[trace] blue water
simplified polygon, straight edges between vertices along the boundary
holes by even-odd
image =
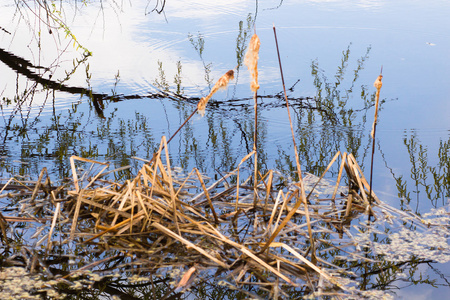
[[[21,107],[6,104],[6,100],[32,89],[32,83],[0,62],[0,94],[3,99],[0,126],[5,133],[7,125],[28,126],[27,134],[18,137],[18,129],[2,135],[0,176],[4,179],[15,173],[35,177],[44,165],[56,176],[68,176],[68,156],[94,149],[93,159],[112,162],[118,166],[129,163],[131,156],[149,158],[163,135],[170,136],[195,108],[195,103],[187,100],[155,99],[144,97],[159,91],[162,71],[171,91],[176,92],[177,61],[181,66],[181,92],[186,98],[207,96],[210,87],[220,76],[237,65],[236,40],[246,34],[245,46],[255,30],[261,40],[259,67],[260,96],[274,96],[282,90],[273,30],[276,26],[287,89],[295,85],[290,97],[317,97],[318,89],[311,74],[311,63],[316,63],[332,87],[344,53],[349,48],[347,72],[337,90],[342,97],[352,84],[358,60],[368,54],[348,96],[348,108],[361,109],[364,105],[361,96],[362,85],[369,94],[375,91],[373,84],[382,67],[383,81],[381,96],[385,101],[379,114],[374,173],[374,190],[385,202],[403,209],[395,179],[402,177],[409,189],[411,210],[424,213],[433,207],[446,205],[449,197],[448,192],[431,201],[423,188],[434,183],[429,167],[441,168],[441,175],[448,176],[448,156],[438,151],[450,138],[449,100],[450,81],[450,3],[446,1],[216,1],[176,1],[168,0],[162,13],[151,12],[153,2],[124,3],[92,1],[86,6],[76,1],[61,4],[67,25],[80,45],[93,52],[87,61],[81,64],[65,83],[71,86],[91,87],[97,93],[128,95],[139,95],[119,102],[106,102],[103,119],[95,113],[86,97],[44,90],[39,86]],[[249,75],[245,67],[241,67],[236,80],[231,82],[227,90],[218,92],[213,99],[218,105],[207,108],[205,117],[195,116],[169,146],[174,163],[188,169],[195,167],[212,175],[218,170],[225,172],[233,167],[252,149],[253,104]],[[0,14],[1,18],[0,47],[29,60],[35,65],[49,67],[54,80],[63,80],[83,51],[61,31],[55,28],[50,29],[23,5],[20,10],[23,15],[17,15],[15,6],[2,0]],[[352,125],[324,124],[320,121],[309,123],[297,107],[294,114],[298,144],[304,137],[306,152],[300,154],[303,168],[312,172],[325,166],[337,150],[348,151],[354,148],[346,137],[357,136],[361,144],[355,154],[368,176],[371,146],[369,135],[373,120],[374,108],[367,110],[367,120],[363,122],[364,111],[358,114]],[[260,100],[260,146],[266,168],[287,167],[281,155],[286,154],[293,160],[292,140],[283,99],[268,97]],[[397,296],[417,299],[437,298],[448,287],[434,288],[425,285],[411,297],[411,288],[399,291]],[[414,182],[420,160],[419,151],[426,154],[421,166],[427,175]],[[405,143],[412,139],[418,146],[410,153]],[[64,146],[62,134],[71,136],[72,144]],[[201,54],[197,49],[200,37],[205,43]],[[238,105],[230,105],[232,99],[240,100]],[[35,35],[38,27],[42,35]],[[320,153],[326,158],[320,161]]]

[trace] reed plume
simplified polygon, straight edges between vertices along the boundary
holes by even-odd
[[[260,40],[256,33],[252,36],[252,37],[249,44],[249,47],[244,59],[244,63],[248,68],[251,74],[252,80],[251,84],[250,85],[252,91],[255,92],[259,89],[258,78],[258,71],[257,66],[259,57],[258,52],[259,54],[260,44]]]
[[[379,106],[379,102],[380,92],[382,85],[382,80],[383,76],[380,74],[374,83],[374,87],[377,89],[376,94],[375,113],[374,122],[372,127],[371,136],[373,138],[374,138],[375,132],[375,128],[377,121],[378,110]]]
[[[222,88],[226,88],[230,80],[234,79],[234,70],[230,70],[227,72],[221,77],[219,79],[216,83],[211,90],[211,92],[206,97],[202,97],[198,103],[197,105],[197,109],[199,113],[203,118],[204,115],[206,106],[209,100],[213,95],[215,93],[220,89]]]

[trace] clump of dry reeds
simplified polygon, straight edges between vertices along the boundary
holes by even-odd
[[[341,228],[344,223],[362,213],[372,211],[367,200],[368,185],[352,154],[336,154],[327,169],[341,156],[341,164],[338,180],[334,186],[329,185],[329,196],[323,199],[317,199],[303,210],[298,206],[304,202],[300,188],[309,190],[308,198],[312,201],[312,193],[319,186],[325,173],[319,178],[310,175],[300,184],[294,182],[279,190],[273,188],[278,176],[272,169],[257,182],[256,190],[258,198],[267,200],[254,207],[253,186],[249,186],[250,178],[239,180],[242,165],[253,153],[246,156],[235,169],[217,181],[207,185],[204,176],[196,169],[185,175],[176,174],[171,166],[165,137],[163,137],[160,148],[151,164],[144,164],[134,179],[119,184],[105,180],[107,164],[72,156],[73,189],[67,192],[67,198],[55,208],[51,230],[48,237],[47,250],[51,251],[54,246],[63,244],[72,239],[97,249],[118,249],[122,252],[139,254],[141,258],[145,257],[146,268],[154,270],[167,267],[175,256],[177,265],[192,266],[179,281],[178,288],[185,289],[191,274],[211,269],[221,270],[223,280],[238,288],[262,280],[254,274],[266,273],[268,281],[261,281],[272,294],[286,287],[301,288],[301,283],[314,286],[324,291],[337,289],[346,293],[353,293],[342,284],[331,264],[316,258],[306,237],[310,236],[309,229],[305,229],[302,219],[307,215],[311,218],[310,222],[327,224],[331,220],[336,228]],[[349,196],[343,198],[337,195],[345,192],[339,184],[345,168],[349,184]],[[52,240],[53,228],[62,228],[62,234],[70,238],[62,241]],[[233,234],[237,226],[243,226],[251,233]],[[77,162],[92,164],[80,173]],[[234,176],[238,177],[236,184],[230,184],[228,179]],[[318,234],[324,228],[319,226],[310,234]],[[101,171],[91,174],[97,165]],[[69,219],[72,226],[66,227]],[[339,229],[336,234],[343,235]],[[292,240],[293,233],[297,237]]]

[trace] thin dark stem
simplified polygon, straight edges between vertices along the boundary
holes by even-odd
[[[286,91],[284,78],[280,54],[276,32],[275,24],[273,28],[278,58],[281,78],[288,115],[291,131],[293,143],[296,162],[298,175],[298,180],[301,193],[301,196],[299,200],[296,201],[300,202],[302,199],[305,209],[305,215],[308,227],[309,239],[310,239],[311,255],[313,263],[316,263],[315,249],[313,236],[312,232],[307,200],[303,183],[301,168],[300,162],[299,161],[299,157],[295,140],[295,136],[291,118],[289,104]],[[299,203],[296,203],[297,208],[299,205]]]
[[[257,109],[257,93],[255,90],[254,95],[254,137],[253,150],[255,151],[254,158],[254,207],[256,210],[257,202],[257,191],[258,175],[257,177],[258,171],[258,167],[257,146],[257,140],[258,136],[257,131],[258,124]]]
[[[370,170],[369,191],[369,204],[371,207],[373,198],[372,192],[373,180],[373,169],[374,159],[375,145],[376,129],[379,105],[380,89],[381,91],[382,83],[382,66],[381,68],[380,74],[374,84],[374,85],[377,89],[375,99],[375,113],[373,126],[372,137],[372,143],[371,164]],[[371,216],[370,212],[369,215],[369,221],[371,217]]]
[[[178,133],[185,125],[193,116],[198,110],[198,108],[196,108],[191,114],[176,131],[169,139],[167,142],[167,146],[170,142]],[[155,161],[157,154],[157,152],[155,152],[152,158],[148,164],[150,165],[151,164]],[[165,145],[163,145],[161,149],[161,152],[165,147]]]
[[[177,134],[185,125],[192,117],[198,110],[198,108],[196,108],[191,114],[183,123],[177,130],[169,139],[167,142],[168,145],[170,142]]]

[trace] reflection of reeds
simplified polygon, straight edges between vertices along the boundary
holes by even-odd
[[[198,103],[197,106],[198,111],[203,117],[204,115],[206,106],[209,100],[218,90],[222,88],[226,88],[230,80],[234,79],[234,70],[230,70],[227,72],[221,77],[219,79],[216,83],[211,90],[211,92],[206,97],[202,97]]]

